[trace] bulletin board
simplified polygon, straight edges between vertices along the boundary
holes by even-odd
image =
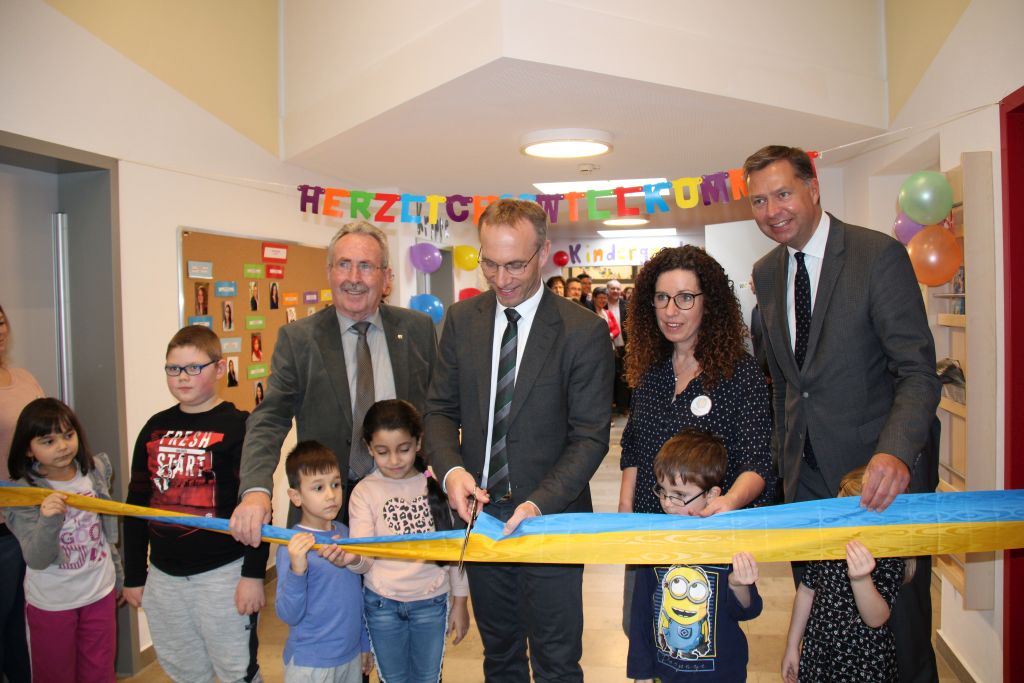
[[[271,358],[279,329],[290,322],[307,317],[333,304],[326,276],[327,247],[313,247],[287,242],[244,238],[181,227],[179,235],[180,271],[179,317],[181,324],[200,324],[209,326],[221,339],[222,353],[227,362],[227,370],[219,394],[242,410],[252,411],[266,390]]]

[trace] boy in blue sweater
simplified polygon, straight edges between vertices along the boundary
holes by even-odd
[[[305,531],[294,535],[287,547],[279,547],[277,554],[278,580],[275,606],[279,618],[290,626],[289,635],[283,652],[286,682],[333,681],[340,683],[361,683],[364,674],[369,674],[373,667],[369,641],[362,613],[363,602],[360,576],[344,568],[359,558],[344,552],[333,564],[316,553],[309,553],[315,542],[312,532],[327,532],[333,537],[348,538],[348,528],[335,520],[343,502],[343,489],[336,456],[329,449],[315,441],[304,441],[296,445],[286,460],[286,472],[289,485],[288,494],[292,504],[301,509],[301,519],[293,528]]]
[[[745,681],[748,656],[747,642],[738,622],[758,617],[762,609],[762,601],[756,588],[757,566],[750,554],[741,552],[734,555],[732,565],[678,565],[642,567],[638,569],[633,597],[627,675],[638,683],[696,681],[703,683]],[[701,431],[687,428],[667,441],[655,457],[654,472],[658,485],[654,488],[665,514],[696,515],[721,493],[719,485],[725,473],[727,462],[726,449],[719,438]]]

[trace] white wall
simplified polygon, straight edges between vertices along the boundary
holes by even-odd
[[[753,264],[778,244],[764,235],[753,220],[711,225],[705,227],[705,248],[723,267],[734,285],[734,290],[741,303],[744,321],[749,325],[751,312],[756,302],[749,285]]]

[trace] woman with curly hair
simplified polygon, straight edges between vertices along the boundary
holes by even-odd
[[[653,460],[663,443],[686,427],[699,429],[721,437],[728,451],[728,466],[722,486],[724,493],[708,503],[701,516],[770,502],[774,496],[775,474],[770,451],[770,390],[763,373],[745,346],[747,331],[732,284],[721,265],[701,248],[689,245],[661,250],[643,266],[637,277],[626,320],[628,344],[625,363],[626,380],[634,390],[629,421],[622,434],[622,478],[619,511],[661,513],[653,470]]]

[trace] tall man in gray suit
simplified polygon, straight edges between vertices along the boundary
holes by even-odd
[[[425,425],[425,450],[436,475],[443,481],[452,507],[468,522],[475,499],[485,512],[506,522],[505,533],[511,533],[524,519],[544,514],[593,511],[588,483],[608,450],[613,363],[607,324],[602,318],[541,286],[541,272],[550,252],[546,214],[537,203],[504,198],[488,206],[479,220],[480,267],[492,290],[451,307],[442,333],[439,364],[430,387]],[[536,681],[582,682],[582,565],[471,563],[467,567],[474,612],[484,647],[484,671],[487,682],[529,682],[531,664]]]
[[[258,545],[261,525],[270,522],[273,474],[280,458],[282,444],[295,418],[299,440],[318,440],[336,453],[342,475],[347,478],[345,505],[353,485],[372,468],[372,461],[361,441],[362,416],[375,399],[402,398],[423,409],[436,357],[436,337],[431,319],[422,313],[381,304],[382,291],[391,278],[386,235],[377,227],[363,220],[344,225],[333,237],[328,248],[327,274],[334,306],[281,328],[271,361],[271,373],[265,398],[249,417],[242,456],[240,491],[243,495],[230,520],[231,535],[243,543]]]
[[[935,349],[919,289],[905,247],[883,233],[844,223],[821,210],[818,183],[811,160],[801,149],[769,145],[745,160],[744,171],[755,221],[763,233],[780,244],[754,265],[754,282],[764,328],[764,342],[773,383],[775,423],[773,441],[787,502],[834,497],[843,474],[865,465],[861,505],[877,512],[885,509],[898,493],[934,491],[937,484],[937,407],[941,387],[935,371]],[[896,639],[900,681],[937,681],[934,656],[930,643],[930,558],[918,558],[915,580],[899,592],[890,623]]]

